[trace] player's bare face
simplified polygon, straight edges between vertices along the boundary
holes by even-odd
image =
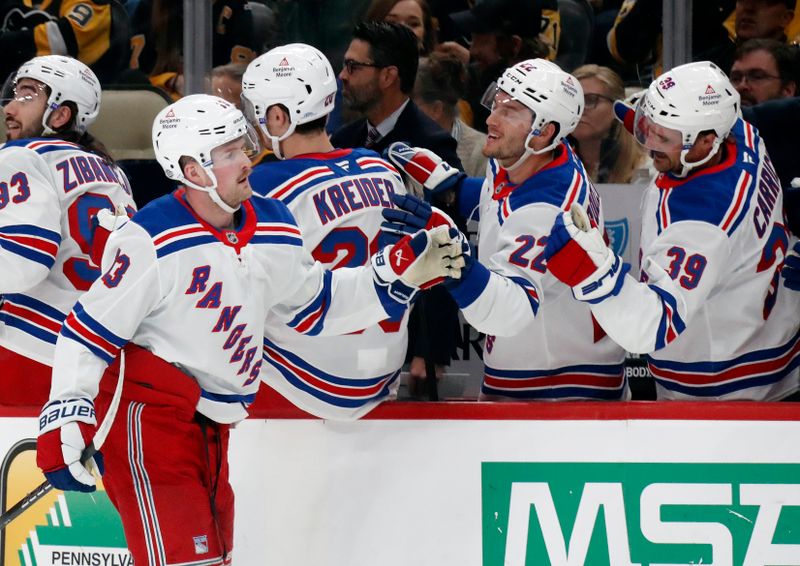
[[[345,105],[352,110],[361,113],[365,113],[375,106],[380,101],[381,97],[378,81],[380,72],[384,69],[376,66],[370,55],[370,47],[368,43],[358,39],[353,39],[344,55],[344,64],[338,78],[342,81],[342,94]]]
[[[513,99],[503,91],[498,91],[495,96],[491,112],[486,121],[487,127],[487,137],[483,150],[483,156],[494,158],[503,166],[512,165],[524,152],[526,139],[531,130],[533,119],[533,112],[521,103]]]
[[[48,96],[45,85],[38,81],[27,78],[22,78],[17,82],[13,97],[3,109],[6,128],[6,136],[7,140],[23,139],[40,136],[43,132],[42,119],[46,108]]]
[[[212,166],[213,172],[217,179],[217,191],[223,201],[231,207],[235,207],[252,196],[252,189],[248,179],[252,169],[249,153],[245,138],[239,138],[211,150]]]

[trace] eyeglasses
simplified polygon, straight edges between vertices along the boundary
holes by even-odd
[[[595,93],[585,93],[584,95],[585,105],[586,109],[592,109],[596,108],[599,103],[603,101],[613,102],[613,99],[604,95],[599,94]]]
[[[384,68],[384,65],[380,65],[373,63],[369,63],[356,61],[352,59],[344,59],[343,64],[344,68],[347,70],[348,74],[353,74],[355,70],[365,67],[378,68]]]
[[[735,86],[740,84],[746,80],[748,83],[753,84],[760,83],[769,80],[781,79],[780,76],[771,75],[762,70],[755,69],[757,70],[743,71],[732,71],[730,75],[730,81]]]

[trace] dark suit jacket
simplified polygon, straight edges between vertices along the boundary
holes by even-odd
[[[792,97],[762,103],[742,110],[744,119],[756,127],[763,138],[768,152],[784,189],[784,203],[790,229],[794,234],[800,234],[800,190],[792,189],[790,185],[793,178],[800,177],[800,142],[796,133],[800,127],[800,97]]]
[[[407,359],[416,356],[423,357],[438,365],[447,365],[455,354],[460,337],[458,315],[458,307],[444,287],[440,285],[424,292],[419,301],[421,308],[414,308],[409,321],[409,343]],[[371,148],[381,154],[388,146],[397,141],[403,141],[414,147],[421,147],[431,150],[451,165],[463,171],[463,167],[456,151],[457,141],[420,110],[413,102],[409,101],[392,131]],[[367,119],[359,119],[342,127],[333,134],[331,141],[335,148],[364,147],[367,135]],[[458,213],[456,207],[445,207],[442,203],[434,202],[454,219],[462,231],[466,231],[464,221]]]
[[[413,101],[409,101],[405,108],[399,116],[396,124],[392,131],[371,148],[381,154],[388,146],[397,141],[403,141],[414,147],[421,147],[431,150],[451,165],[459,169],[464,170],[456,152],[457,141],[420,110]],[[367,121],[365,117],[343,126],[332,135],[331,141],[335,148],[349,148],[364,147],[367,136]]]

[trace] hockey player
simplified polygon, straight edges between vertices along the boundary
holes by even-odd
[[[47,399],[54,347],[61,323],[78,298],[101,273],[89,256],[93,242],[92,219],[99,210],[120,205],[133,211],[134,206],[127,180],[102,147],[86,131],[98,115],[101,92],[97,78],[86,65],[69,57],[51,55],[34,58],[20,67],[4,110],[8,141],[0,151],[0,309],[0,380],[3,392],[0,404],[19,405],[40,405]]]
[[[250,122],[259,128],[265,142],[281,160],[257,166],[250,178],[256,197],[280,199],[289,208],[304,233],[304,244],[313,257],[330,269],[366,265],[377,246],[383,207],[391,207],[391,195],[405,193],[403,182],[395,168],[376,153],[365,149],[334,149],[325,131],[327,116],[333,110],[336,91],[336,76],[324,55],[313,47],[302,44],[291,44],[275,48],[251,62],[243,78],[243,100]],[[395,398],[408,339],[406,312],[385,320],[360,332],[343,336],[308,336],[297,333],[287,324],[266,324],[262,379],[297,406],[321,418],[353,419],[362,416],[382,401]]]
[[[233,541],[233,495],[228,481],[227,448],[230,425],[244,418],[258,388],[265,312],[269,310],[300,333],[351,332],[406,309],[404,292],[447,275],[458,276],[460,247],[450,243],[447,229],[419,233],[377,253],[370,266],[326,272],[303,247],[302,235],[286,205],[274,199],[251,199],[249,152],[257,147],[244,115],[230,103],[209,95],[190,95],[160,111],[153,125],[155,155],[168,177],[184,183],[184,187],[149,204],[109,236],[102,260],[103,274],[79,301],[63,325],[57,342],[50,402],[42,409],[36,461],[55,488],[93,492],[95,479],[79,461],[96,425],[94,397],[100,417],[107,413],[115,380],[125,359],[124,388],[117,419],[103,447],[108,467],[103,482],[122,519],[128,545],[136,564],[230,564]]]
[[[601,202],[582,165],[564,139],[576,127],[583,110],[583,94],[579,81],[552,63],[537,59],[521,62],[503,72],[495,88],[488,91],[491,114],[487,120],[488,136],[482,153],[490,158],[486,180],[464,178],[428,151],[394,146],[388,151],[391,159],[430,191],[457,185],[461,210],[468,218],[474,209],[479,213],[478,258],[466,271],[462,280],[447,285],[468,323],[487,334],[484,350],[485,373],[480,398],[495,400],[628,399],[630,394],[622,366],[625,352],[595,325],[588,305],[574,302],[557,279],[547,273],[543,255],[553,221],[575,202],[585,206],[601,229],[603,224]],[[391,229],[401,230],[416,219],[422,226],[429,222],[424,206],[405,197],[397,200],[406,211],[385,211]]]
[[[781,186],[757,130],[739,117],[740,97],[720,68],[706,61],[678,66],[654,80],[627,118],[639,142],[649,150],[659,174],[649,188],[644,201],[639,280],[625,273],[621,260],[609,250],[581,207],[563,214],[554,225],[546,250],[549,271],[572,287],[576,302],[589,306],[598,322],[614,340],[632,352],[647,353],[659,399],[722,399],[771,401],[783,399],[798,390],[798,293],[785,291],[779,273],[791,241],[783,220]]]

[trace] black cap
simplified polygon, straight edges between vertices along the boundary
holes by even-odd
[[[541,6],[539,0],[479,0],[472,9],[453,13],[449,17],[463,34],[478,33],[497,33],[509,35],[516,35],[525,38],[538,36],[541,30]]]

